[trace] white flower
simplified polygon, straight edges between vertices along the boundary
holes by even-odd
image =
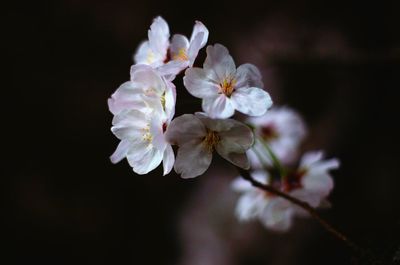
[[[165,140],[164,133],[168,125],[168,121],[162,110],[161,104],[157,100],[150,98],[143,98],[148,107],[137,109],[127,109],[120,112],[113,118],[111,130],[121,141],[113,155],[110,158],[113,163],[117,163],[126,157],[130,165],[137,174],[146,174],[155,169],[163,160],[164,175],[170,172],[174,163],[174,154],[171,145]]]
[[[170,51],[171,60],[184,62],[186,67],[190,67],[194,65],[193,64],[198,54],[199,50],[205,46],[207,42],[209,33],[207,28],[199,21],[196,21],[193,30],[190,40],[186,37],[180,34],[175,34],[172,38],[171,42]]]
[[[143,97],[149,97],[158,100],[161,104],[166,116],[169,121],[173,118],[175,112],[176,96],[176,90],[173,83],[160,76],[160,74],[154,69],[146,65],[136,65],[131,67],[131,80],[121,85],[111,97],[108,101],[110,111],[115,115],[123,110],[130,109],[140,110],[149,107],[143,100]]]
[[[254,127],[256,135],[260,136],[262,140],[266,142],[277,157],[283,164],[290,164],[297,158],[298,150],[300,144],[307,134],[305,123],[299,114],[293,110],[287,107],[273,107],[264,115],[260,117],[252,117],[247,119],[247,123]],[[262,143],[257,140],[252,148],[247,152],[251,163],[254,168],[261,168],[260,158],[265,164],[270,165],[272,164],[271,160]]]
[[[236,215],[240,221],[247,221],[257,219],[266,227],[272,230],[279,231],[286,231],[291,225],[294,212],[292,207],[279,197],[258,188],[254,187],[247,181],[240,177],[239,177],[232,182],[232,188],[237,192],[242,194],[238,201],[236,208]],[[271,179],[269,174],[265,171],[258,170],[251,173],[252,177],[263,184],[271,184]]]
[[[177,74],[186,68],[193,65],[200,49],[206,45],[209,33],[207,28],[199,21],[196,21],[193,30],[190,40],[180,34],[175,34],[170,42],[169,38],[170,36],[169,28],[167,22],[161,17],[154,18],[154,20],[148,32],[148,41],[144,41],[139,47],[134,57],[135,63],[138,64],[146,64],[158,69],[159,72],[169,80],[173,80]]]
[[[179,147],[174,167],[176,172],[181,174],[182,178],[192,178],[203,174],[211,164],[212,154],[214,150],[225,159],[238,166],[244,168],[249,168],[249,163],[245,153],[253,143],[253,134],[250,128],[243,124],[235,120],[231,119],[219,120],[211,119],[200,113],[196,113],[196,115],[189,114],[185,114],[173,120],[167,130],[166,135],[167,139],[172,143],[178,145]]]
[[[279,190],[289,194],[289,195],[307,203],[314,208],[325,207],[326,199],[333,187],[333,180],[328,171],[339,168],[339,162],[337,159],[323,160],[323,152],[308,152],[302,156],[299,168],[280,179],[273,179],[267,171],[256,170],[252,173],[252,177],[261,183],[268,184]],[[237,178],[232,184],[233,189],[238,192],[242,193],[237,205],[236,212],[238,219],[244,221],[258,218],[267,228],[284,231],[291,227],[293,216],[307,216],[307,212],[303,209],[285,199],[273,194],[252,186],[249,182],[241,178]]]
[[[232,116],[235,110],[251,116],[258,116],[263,115],[272,104],[272,101],[268,93],[262,89],[263,85],[260,72],[254,65],[248,64],[244,64],[236,68],[235,64],[227,49],[223,46],[219,44],[207,46],[207,57],[202,68],[190,68],[185,71],[184,84],[188,91],[194,96],[203,99],[202,104],[203,110],[212,118],[227,118]]]
[[[137,65],[132,67],[131,72],[131,80],[121,85],[108,101],[109,109],[114,115],[112,131],[121,141],[110,159],[114,164],[126,157],[134,172],[141,174],[145,174],[154,169],[163,161],[164,174],[168,174],[172,168],[174,163],[174,155],[171,145],[165,140],[164,133],[168,126],[174,115],[176,98],[175,86],[171,82],[160,76],[158,72],[149,66],[143,65]]]
[[[144,64],[149,65],[153,67],[158,67],[164,64],[165,59],[166,61],[168,49],[170,44],[169,39],[170,35],[169,28],[167,23],[161,16],[154,18],[153,22],[148,31],[148,40],[141,43],[139,46],[134,58],[136,64]]]

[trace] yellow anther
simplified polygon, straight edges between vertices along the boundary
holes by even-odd
[[[225,78],[221,84],[220,82],[220,93],[222,93],[229,97],[231,96],[234,90],[236,84],[236,80],[232,78]]]
[[[177,51],[179,52],[173,56],[173,60],[187,61],[188,59],[187,53],[185,48],[181,48]]]
[[[153,52],[149,49],[147,54],[147,58],[146,60],[148,64],[149,64],[153,63],[154,59],[154,57],[155,57]]]
[[[209,152],[212,152],[215,148],[218,143],[219,143],[220,139],[220,138],[217,132],[213,131],[207,129],[207,133],[203,140],[203,143],[206,147]]]

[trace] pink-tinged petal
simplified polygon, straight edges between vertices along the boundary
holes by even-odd
[[[138,174],[146,174],[151,171],[155,169],[161,162],[163,157],[163,153],[155,148],[152,147],[145,142],[139,142],[132,146],[130,151],[127,156],[127,159],[134,172]]]
[[[160,74],[156,70],[149,66],[145,65],[133,65],[130,71],[131,77],[131,81],[141,84],[145,95],[152,96],[156,95],[160,96],[164,93],[165,89],[165,83]]]
[[[179,175],[180,173],[182,178],[193,178],[198,176],[202,174],[207,170],[211,163],[212,157],[212,153],[208,151],[202,143],[203,142],[197,140],[193,140],[184,144],[179,147],[174,167],[175,170]]]
[[[149,59],[153,59],[151,57],[151,54],[152,52],[148,41],[143,41],[138,47],[135,53],[134,58],[135,64],[150,64],[153,62]]]
[[[251,64],[243,64],[238,67],[236,73],[236,78],[235,76],[236,82],[236,87],[240,88],[241,87],[254,87],[263,88],[263,86],[262,77],[260,72],[256,66]]]
[[[178,74],[189,66],[189,62],[187,61],[172,60],[165,64],[157,68],[158,72],[168,80],[171,81],[173,81]]]
[[[110,157],[111,162],[115,164],[119,162],[124,158],[125,158],[131,146],[130,140],[124,139],[122,140],[121,140],[117,147],[117,148],[113,154]]]
[[[205,33],[201,32],[196,35],[196,37],[190,43],[190,44],[189,48],[187,52],[187,56],[189,61],[189,66],[192,67],[200,49],[201,49],[201,42],[202,42],[204,38],[204,34]]]
[[[214,73],[213,79],[221,82],[227,78],[234,78],[236,71],[236,67],[232,57],[229,54],[227,48],[220,44],[216,44],[213,46],[209,45],[207,48],[207,56],[203,66],[207,70],[212,70]]]
[[[204,111],[210,118],[217,119],[225,119],[231,117],[234,113],[235,109],[233,104],[231,100],[224,95],[222,94],[221,94],[214,97],[206,98],[203,99],[202,103],[202,107]]]
[[[206,28],[202,22],[198,21],[196,21],[194,26],[190,40],[190,42],[193,42],[196,37],[199,33],[203,33],[202,36],[200,44],[200,48],[204,47],[206,44],[208,39],[209,33],[208,29]]]
[[[170,51],[171,59],[173,60],[177,60],[182,59],[182,61],[186,55],[187,57],[187,52],[189,48],[189,43],[188,39],[184,36],[180,34],[175,34],[172,38],[170,47]],[[181,56],[182,58],[179,57]]]
[[[178,117],[173,120],[168,127],[166,133],[165,131],[165,136],[168,142],[172,144],[182,145],[195,139],[200,140],[206,135],[206,129],[202,122],[194,115],[190,114],[185,114]]]
[[[214,97],[218,95],[219,91],[219,85],[213,81],[210,77],[210,71],[207,71],[201,68],[190,68],[185,71],[185,75],[183,79],[184,85],[190,94],[196,97],[201,98],[205,98]]]
[[[142,102],[140,95],[142,94],[142,89],[138,84],[134,82],[129,81],[122,84],[112,95],[108,100],[108,105],[110,112],[115,115],[125,109],[140,109],[146,106]]]
[[[148,31],[148,35],[150,47],[154,52],[164,56],[166,56],[169,45],[169,36],[170,38],[169,28],[167,22],[161,17],[156,17],[153,21],[152,25],[150,26],[150,30]]]
[[[121,126],[125,127],[142,128],[146,127],[147,122],[147,118],[145,114],[141,111],[137,110],[125,110],[114,116],[112,121],[112,125]]]
[[[174,165],[175,159],[174,153],[172,148],[171,145],[167,145],[163,155],[163,175],[167,175],[172,169]]]
[[[260,116],[265,114],[268,109],[272,106],[272,101],[270,96],[267,92],[262,89],[254,87],[242,87],[244,88],[239,88],[234,91],[231,97],[234,108],[240,112],[252,116]]]
[[[141,130],[131,127],[113,126],[111,129],[111,130],[116,137],[121,140],[126,139],[133,139],[137,138],[142,137],[142,135]]]

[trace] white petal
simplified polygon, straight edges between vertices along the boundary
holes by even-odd
[[[115,115],[125,109],[141,109],[145,106],[141,100],[140,96],[142,92],[141,86],[134,82],[129,81],[122,84],[112,95],[108,100],[109,111]]]
[[[190,43],[190,44],[189,48],[187,52],[187,56],[189,60],[189,66],[192,67],[200,49],[201,49],[201,42],[202,42],[204,38],[204,34],[205,33],[201,32],[196,35],[196,37]]]
[[[167,115],[168,124],[171,121],[175,114],[176,98],[176,89],[175,85],[171,82],[166,80],[166,88],[164,98],[165,96],[165,111]]]
[[[239,88],[234,91],[231,97],[232,101],[234,105],[235,109],[245,114],[252,116],[260,116],[266,113],[266,112],[272,105],[272,101],[270,95],[265,91],[259,88],[253,87],[242,87],[244,88]]]
[[[254,218],[260,214],[266,206],[268,204],[268,200],[260,193],[256,190],[254,190],[246,193],[240,197],[235,211],[238,218],[242,221],[246,221]]]
[[[116,163],[120,162],[127,154],[131,146],[130,141],[125,139],[123,140],[121,140],[117,147],[117,148],[110,158],[111,162],[115,164]]]
[[[228,119],[217,122],[222,125],[218,129],[219,135],[223,144],[227,146],[223,148],[225,149],[236,152],[244,153],[253,145],[254,141],[254,135],[251,129],[246,125],[238,121],[232,119]]]
[[[148,123],[148,121],[145,113],[141,111],[132,109],[128,110],[124,110],[119,113],[113,117],[112,124],[116,126],[131,127],[140,129],[146,127]]]
[[[157,68],[158,72],[163,76],[167,78],[169,81],[173,81],[178,74],[189,66],[189,62],[188,61],[172,60],[167,63]]]
[[[301,159],[300,166],[300,167],[304,168],[308,168],[312,166],[311,165],[323,159],[324,155],[323,151],[311,151],[304,154]]]
[[[143,90],[145,95],[152,96],[160,96],[164,93],[165,89],[165,83],[160,74],[156,70],[149,66],[145,65],[133,65],[130,71],[131,77],[131,81],[141,84]]]
[[[238,67],[236,73],[236,86],[240,88],[241,87],[254,87],[263,88],[263,86],[262,77],[260,72],[256,66],[251,64],[243,64]]]
[[[189,48],[189,43],[188,39],[184,36],[180,34],[175,34],[172,38],[170,47],[171,59],[174,60],[179,54],[183,52],[184,52],[186,55]]]
[[[333,180],[329,175],[329,174],[325,173],[325,174],[312,175],[308,174],[302,178],[302,184],[304,188],[308,191],[319,194],[323,197],[328,196],[331,191],[332,190],[334,185]]]
[[[148,41],[143,41],[138,47],[136,51],[134,56],[134,60],[136,64],[150,64],[154,61],[151,60],[155,58],[153,57],[152,56],[152,52]]]
[[[172,145],[167,145],[163,155],[163,175],[167,175],[172,170],[175,160],[175,158],[173,150],[171,146]]]
[[[170,142],[168,143],[181,145],[186,143],[195,139],[200,140],[206,135],[206,129],[202,122],[194,115],[190,114],[184,114],[172,120],[165,133],[165,137]]]
[[[216,149],[219,155],[220,155],[225,159],[237,166],[244,169],[250,169],[250,164],[248,160],[247,155],[244,153],[239,153],[227,152],[225,149],[216,147]]]
[[[180,173],[182,178],[193,178],[198,176],[204,173],[208,168],[211,163],[212,157],[212,153],[207,150],[201,141],[194,140],[184,144],[179,147],[174,167],[175,170],[179,175]]]
[[[196,21],[192,33],[190,40],[190,42],[193,42],[196,37],[199,33],[203,33],[202,36],[202,38],[200,44],[200,48],[204,47],[206,44],[208,39],[209,33],[208,29],[206,28],[202,22],[198,21]]]
[[[185,71],[185,75],[183,79],[184,85],[190,94],[196,97],[201,98],[205,98],[214,97],[218,95],[219,89],[219,84],[216,83],[211,79],[210,72],[205,70],[201,68],[190,68]]]
[[[206,98],[203,99],[202,104],[203,111],[206,112],[208,116],[214,119],[218,118],[219,119],[223,119],[231,117],[234,113],[235,108],[234,107],[233,102],[223,94],[221,94],[214,97]]]
[[[249,191],[254,189],[254,188],[250,182],[246,180],[241,177],[237,177],[231,184],[231,187],[234,191],[239,192],[244,192]]]
[[[158,115],[153,115],[150,122],[150,133],[152,136],[152,143],[154,147],[163,152],[166,148],[167,144],[163,130],[163,122],[162,118]]]
[[[163,152],[160,151],[144,142],[140,142],[142,143],[135,144],[131,149],[127,156],[127,159],[130,165],[137,174],[146,174],[151,171],[155,169],[161,162],[163,157]]]
[[[293,209],[288,201],[284,199],[280,198],[275,198],[271,200],[265,209],[260,215],[260,219],[265,226],[273,230],[280,231],[285,231],[289,229],[292,223],[293,213]]]
[[[207,48],[207,56],[203,66],[207,70],[211,70],[215,73],[215,77],[212,79],[216,79],[221,82],[226,78],[231,78],[235,77],[236,67],[232,57],[229,54],[228,50],[223,45],[219,44],[215,44],[214,46],[209,45]]]
[[[167,22],[161,17],[156,17],[153,21],[152,26],[151,24],[150,29],[148,32],[149,43],[151,48],[154,52],[163,56],[166,56],[169,45],[169,36],[170,38],[169,28]]]

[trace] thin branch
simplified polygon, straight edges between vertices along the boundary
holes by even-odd
[[[296,198],[291,196],[288,194],[276,189],[272,186],[261,183],[254,179],[247,170],[237,167],[238,171],[244,179],[250,182],[253,186],[281,197],[304,209],[316,220],[320,223],[320,225],[324,228],[334,236],[343,242],[356,253],[362,257],[367,257],[372,264],[380,264],[371,254],[360,247],[352,241],[346,236],[333,227],[330,223],[325,220],[318,214],[316,210],[307,203]]]

